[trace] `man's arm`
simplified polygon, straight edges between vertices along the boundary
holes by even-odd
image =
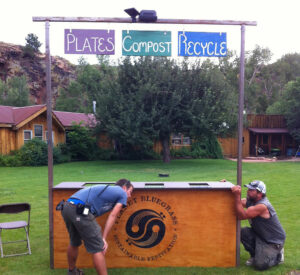
[[[246,200],[247,202],[246,198],[242,198],[241,200],[243,208],[246,208]]]
[[[119,213],[123,206],[121,203],[117,203],[112,210],[109,215],[107,219],[103,233],[104,248],[103,252],[105,253],[108,247],[108,245],[106,241],[107,236],[110,230],[115,222],[116,219]]]
[[[257,204],[259,205],[252,206],[247,209],[243,209],[246,205],[246,199],[242,199],[240,198],[241,194],[241,187],[239,186],[234,186],[231,188],[233,193],[235,196],[235,207],[238,219],[241,220],[249,219],[254,218],[263,214],[264,214],[267,209],[266,205],[262,204]]]

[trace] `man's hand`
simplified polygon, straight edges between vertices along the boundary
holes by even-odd
[[[231,186],[231,190],[234,195],[239,196],[241,195],[241,186],[237,185],[232,187]]]
[[[108,244],[104,238],[103,240],[104,244],[103,247],[103,251],[102,251],[104,255],[105,255],[108,248]]]
[[[108,247],[108,245],[106,241],[106,239],[110,230],[115,222],[116,218],[122,208],[122,204],[120,203],[116,203],[116,204],[110,213],[107,219],[103,233],[102,238],[104,242],[104,247],[103,254],[105,254]]]

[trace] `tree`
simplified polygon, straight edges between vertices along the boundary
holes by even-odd
[[[247,54],[245,62],[245,108],[248,113],[265,113],[268,104],[266,102],[270,95],[272,87],[272,82],[269,81],[269,70],[266,69],[268,63],[270,62],[272,55],[271,51],[267,48],[263,48],[257,45],[254,50]]]
[[[59,96],[56,101],[56,110],[75,112],[85,112],[87,113],[92,111],[92,102],[94,99],[94,95],[97,94],[100,88],[102,80],[101,72],[98,67],[89,64],[83,59],[81,59],[77,68],[77,77],[76,81],[71,82],[67,88],[59,90]]]
[[[26,41],[25,47],[23,47],[23,51],[24,57],[28,57],[33,58],[35,54],[39,52],[39,49],[42,44],[39,42],[38,38],[35,34],[31,33],[30,34],[29,33],[25,39]]]
[[[141,75],[143,72],[138,70],[131,62],[128,57],[119,67],[117,71],[106,63],[100,63],[100,65],[103,76],[98,93],[93,95],[96,101],[100,103],[97,107],[97,117],[101,122],[99,128],[99,132],[104,132],[114,141],[116,150],[121,158],[145,158],[153,145],[154,135],[152,124],[151,115],[148,115],[145,111],[145,103],[143,99],[149,88],[149,85],[142,85]]]
[[[120,154],[125,156],[132,152],[139,152],[139,155],[152,149],[154,139],[161,141],[163,148],[163,159],[165,163],[170,161],[169,141],[172,134],[177,132],[192,134],[196,137],[214,135],[229,130],[221,125],[226,121],[233,128],[234,114],[228,110],[235,110],[236,105],[232,99],[233,93],[228,87],[220,70],[210,62],[205,62],[202,67],[199,62],[190,68],[188,62],[178,65],[173,61],[166,58],[141,57],[132,61],[127,57],[119,67],[118,83],[112,88],[99,95],[100,106],[97,115],[101,122],[100,126],[116,143],[116,147]]]
[[[284,95],[286,91],[286,84],[297,79],[297,77],[300,77],[300,54],[294,53],[296,54],[289,54],[285,55],[281,58],[275,62],[267,66],[269,70],[271,75],[270,82],[272,82],[272,100],[268,102],[268,107],[266,112],[269,114],[282,114],[285,112],[282,108],[282,103]]]
[[[5,82],[3,82],[0,78],[0,105],[7,105],[3,102],[5,102],[5,98],[7,93],[7,86]]]
[[[300,77],[298,77],[295,81],[291,81],[285,86],[284,93],[282,98],[281,105],[282,110],[287,122],[287,126],[291,135],[292,135],[294,139],[300,142]]]
[[[77,81],[72,81],[66,89],[63,89],[59,90],[59,96],[56,100],[55,108],[56,110],[72,112],[78,112],[82,113],[87,112],[89,108],[88,107],[88,97],[81,84]]]
[[[84,100],[91,102],[95,100],[98,104],[96,114],[97,118],[100,122],[98,133],[104,132],[113,141],[120,158],[145,158],[151,155],[154,140],[159,140],[163,147],[163,162],[170,162],[170,138],[172,134],[180,133],[190,135],[196,139],[215,139],[217,135],[221,135],[236,128],[237,94],[220,66],[208,61],[192,63],[185,61],[180,64],[168,58],[155,57],[125,58],[118,67],[112,66],[104,57],[99,57],[99,66],[91,66],[83,62],[79,67],[77,80],[66,90],[67,94],[61,96],[64,105],[59,105],[59,99],[56,107],[63,108],[80,108],[80,106],[86,106]]]
[[[0,104],[6,105],[9,106],[19,106],[17,107],[27,106],[30,104],[29,97],[29,90],[25,76],[20,76],[22,77],[14,77],[10,79],[9,79],[7,83],[3,83],[0,79]]]

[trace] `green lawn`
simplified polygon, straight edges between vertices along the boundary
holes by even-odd
[[[50,270],[49,264],[48,217],[48,186],[47,167],[28,167],[6,168],[0,167],[0,203],[22,202],[27,200],[32,206],[30,237],[33,255],[0,259],[0,274],[66,274],[66,270]],[[120,178],[125,177],[133,181],[158,181],[158,173],[169,173],[171,177],[163,179],[170,181],[213,181],[225,178],[235,184],[236,180],[236,163],[228,160],[174,160],[169,164],[164,164],[160,161],[101,161],[68,163],[54,166],[54,185],[64,181],[115,181]],[[300,162],[274,162],[270,163],[243,163],[243,182],[246,183],[254,179],[261,179],[266,183],[268,197],[277,211],[280,220],[287,234],[285,249],[285,263],[263,273],[266,274],[286,274],[293,270],[300,270],[300,221],[299,217],[300,199]],[[110,269],[108,274],[257,274],[261,274],[244,265],[248,255],[241,245],[241,265],[237,268],[144,268]],[[85,274],[96,274],[93,269],[87,269]],[[244,221],[241,225],[246,225],[248,221]],[[244,196],[246,190],[242,190]]]

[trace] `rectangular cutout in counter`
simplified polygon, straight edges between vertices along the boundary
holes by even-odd
[[[211,188],[211,186],[207,183],[189,183],[190,188],[191,187],[200,188]]]
[[[164,183],[145,183],[144,187],[151,188],[164,188],[164,186],[165,188]]]

